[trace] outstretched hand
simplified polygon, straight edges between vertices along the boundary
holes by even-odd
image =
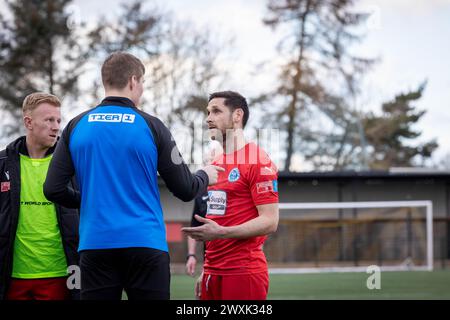
[[[214,221],[210,219],[204,218],[198,215],[194,215],[195,219],[204,224],[197,227],[185,227],[181,229],[186,235],[198,241],[205,241],[214,240],[219,238],[223,238],[225,229],[226,228],[221,226]]]
[[[209,185],[213,185],[217,183],[219,174],[219,172],[222,172],[226,170],[222,167],[214,165],[207,165],[200,170],[202,170],[208,175],[209,181]]]

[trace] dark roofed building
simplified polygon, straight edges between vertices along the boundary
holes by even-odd
[[[406,207],[403,211],[376,212],[377,218],[372,218],[369,224],[354,219],[363,215],[362,210],[347,209],[335,210],[324,223],[324,219],[318,224],[319,211],[304,212],[280,210],[280,223],[277,233],[269,238],[264,248],[271,263],[288,264],[302,262],[318,265],[322,261],[348,261],[357,265],[359,259],[364,260],[365,251],[377,251],[372,253],[379,258],[381,262],[410,255],[423,258],[424,253],[425,219],[424,211],[417,212]],[[433,237],[435,266],[444,266],[450,257],[450,172],[407,169],[394,169],[390,171],[378,171],[356,172],[351,171],[337,172],[279,173],[279,187],[280,203],[304,202],[308,203],[315,202],[401,201],[428,200],[433,203]],[[165,219],[168,224],[168,239],[170,244],[172,261],[183,262],[186,250],[185,239],[179,236],[179,228],[189,223],[191,217],[192,203],[184,203],[171,196],[162,182],[160,186]],[[319,231],[319,236],[310,234],[313,229]],[[309,218],[304,221],[296,221],[300,216]],[[392,220],[393,224],[386,224]]]

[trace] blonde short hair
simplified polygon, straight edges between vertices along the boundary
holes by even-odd
[[[54,95],[42,92],[37,92],[30,94],[24,99],[22,107],[22,110],[24,114],[31,112],[36,109],[39,105],[43,103],[47,103],[55,106],[56,107],[60,107],[61,103],[59,99]]]

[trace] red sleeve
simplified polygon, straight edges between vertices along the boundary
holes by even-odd
[[[278,179],[277,169],[275,165],[271,162],[269,157],[265,154],[265,159],[260,159],[257,164],[253,164],[249,166],[249,171],[248,176],[251,193],[253,201],[256,206],[264,204],[277,203],[279,202],[278,193]]]

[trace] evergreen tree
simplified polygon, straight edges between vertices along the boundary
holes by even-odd
[[[393,101],[386,102],[382,106],[382,115],[379,116],[372,113],[367,114],[363,121],[365,132],[371,150],[370,169],[388,170],[391,167],[410,167],[416,165],[422,165],[426,159],[430,158],[433,152],[437,149],[438,145],[435,140],[420,144],[414,144],[414,139],[418,138],[421,133],[412,127],[426,114],[424,110],[420,111],[412,104],[421,98],[426,85],[424,82],[417,90],[402,94],[397,95]]]
[[[83,70],[89,51],[78,43],[75,30],[69,27],[70,13],[66,11],[72,0],[11,0],[6,2],[8,15],[0,14],[0,108],[10,113],[14,119],[20,119],[20,114],[22,102],[25,96],[35,91],[45,91],[56,95],[61,99],[78,94],[78,80]],[[8,136],[19,132],[21,125],[21,121],[3,125],[2,134]]]

